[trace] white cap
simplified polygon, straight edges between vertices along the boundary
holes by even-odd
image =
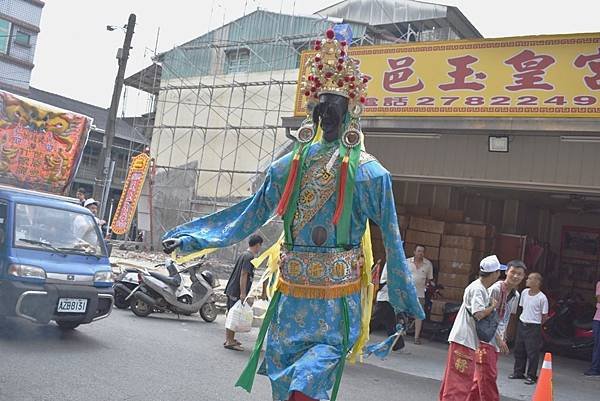
[[[83,205],[85,207],[87,207],[93,204],[97,205],[98,207],[99,203],[92,198],[88,198],[90,199],[86,199]]]
[[[506,266],[501,264],[498,259],[496,255],[490,255],[492,256],[488,256],[481,260],[480,265],[480,271],[482,272],[489,273],[494,272],[500,270],[506,270]]]

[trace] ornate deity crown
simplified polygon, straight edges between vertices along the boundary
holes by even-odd
[[[326,38],[316,41],[314,49],[318,53],[307,60],[302,85],[302,91],[307,100],[307,113],[311,113],[313,108],[319,101],[319,95],[325,93],[337,94],[349,98],[348,108],[355,118],[361,114],[366,98],[366,91],[369,78],[359,72],[358,61],[348,56],[347,52],[349,43],[346,39],[336,38],[336,32],[331,28],[326,31]]]

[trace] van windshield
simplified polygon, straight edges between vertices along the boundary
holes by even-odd
[[[15,221],[14,230],[15,246],[26,248],[42,249],[47,251],[65,254],[70,253],[100,256],[106,256],[103,245],[103,240],[100,235],[99,229],[94,218],[90,215],[54,208],[24,204],[17,204],[15,210]]]

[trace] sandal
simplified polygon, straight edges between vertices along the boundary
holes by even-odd
[[[241,346],[243,344],[237,340],[234,340],[234,344],[239,345],[237,346]],[[224,346],[227,345],[227,342],[224,342],[223,344]]]
[[[238,351],[244,351],[244,348],[239,345],[234,343],[235,344],[226,344],[225,343],[224,348],[231,350]]]
[[[414,341],[414,344],[417,345],[421,345],[422,343],[420,339],[418,338],[417,337]]]

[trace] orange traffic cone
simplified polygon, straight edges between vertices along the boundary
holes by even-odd
[[[532,398],[532,401],[553,401],[552,369],[552,357],[551,353],[546,353],[544,359],[540,374],[535,391]]]

